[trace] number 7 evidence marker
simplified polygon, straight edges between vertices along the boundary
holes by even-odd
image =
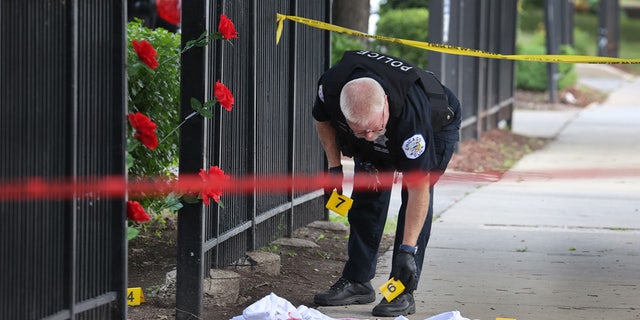
[[[345,195],[340,195],[334,190],[326,204],[326,208],[335,212],[342,216],[346,216],[348,212],[351,208],[354,201]]]

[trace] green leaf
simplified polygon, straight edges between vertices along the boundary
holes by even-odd
[[[130,153],[134,151],[140,144],[140,142],[138,140],[134,139],[129,142],[127,146],[127,151]]]
[[[183,201],[189,204],[196,204],[200,202],[200,201],[197,196],[191,195],[184,195],[182,198]]]
[[[206,118],[212,118],[214,115],[211,110],[207,109],[203,109],[202,112],[200,112],[201,115]]]
[[[136,63],[129,64],[127,69],[128,75],[129,77],[133,77],[137,76],[141,69],[142,68],[143,68],[142,64],[138,62],[134,62]]]
[[[174,211],[177,211],[181,209],[182,207],[183,209],[183,204],[179,201],[176,202],[169,207],[167,208]]]
[[[212,113],[211,109],[201,108],[198,110],[196,110],[200,115],[206,118],[213,118],[213,111]]]
[[[127,227],[127,240],[129,241],[137,237],[140,232],[141,231],[133,227]]]
[[[208,43],[207,38],[207,34],[208,33],[204,32],[197,38],[192,40],[187,41],[184,51],[188,50],[194,46],[197,46],[202,47],[207,45]]]
[[[213,32],[210,34],[210,38],[213,40],[219,40],[224,39],[224,38],[220,32]]]
[[[129,152],[127,152],[126,157],[126,164],[127,170],[129,169],[133,166],[135,159],[131,153]]]
[[[191,98],[191,106],[193,110],[197,112],[201,115],[206,118],[210,118],[214,116],[211,110],[207,108],[206,107],[208,103],[208,102],[205,103],[205,107],[203,107],[199,100],[195,98]]]
[[[199,112],[202,110],[202,106],[201,102],[197,99],[192,97],[190,101],[191,103],[191,108],[195,111]]]
[[[218,206],[223,209],[225,208],[224,204],[222,200],[221,200],[217,202]]]
[[[193,47],[196,41],[194,40],[189,40],[185,45],[184,51],[188,50]]]
[[[164,205],[163,207],[170,210],[176,211],[182,208],[183,206],[181,202],[180,201],[180,196],[179,196],[174,193],[170,193],[164,200]]]
[[[207,108],[212,108],[217,102],[216,98],[211,100],[207,101],[204,103],[204,107]]]
[[[205,39],[195,43],[195,46],[200,47],[204,47],[208,45],[208,43],[207,39]]]

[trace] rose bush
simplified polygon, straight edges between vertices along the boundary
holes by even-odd
[[[146,212],[139,202],[131,200],[127,201],[127,215],[130,220],[137,222],[145,222],[150,220],[150,217]]]
[[[220,198],[222,194],[222,190],[218,187],[209,183],[210,181],[223,180],[229,180],[229,176],[225,175],[223,170],[216,166],[211,166],[208,172],[201,168],[199,175],[203,180],[204,187],[200,195],[204,204],[209,206],[210,202],[210,199],[212,199],[220,205],[222,205]]]
[[[181,4],[181,0],[156,0],[156,9],[159,17],[171,24],[176,25],[180,25]]]
[[[141,61],[151,69],[154,70],[158,67],[159,64],[157,60],[157,53],[152,45],[146,40],[139,41],[135,40],[132,40],[132,47]]]
[[[149,177],[165,176],[170,179],[176,177],[178,160],[178,138],[176,132],[187,121],[198,114],[204,117],[213,117],[213,106],[218,104],[228,111],[233,110],[234,98],[229,88],[217,80],[214,86],[214,99],[202,102],[194,98],[191,99],[191,107],[195,111],[180,122],[179,115],[179,62],[180,54],[196,46],[200,47],[208,45],[211,40],[230,40],[238,37],[234,24],[227,16],[221,14],[218,31],[209,34],[204,33],[196,39],[188,41],[183,49],[179,48],[180,36],[161,29],[151,30],[142,26],[141,20],[129,23],[128,34],[131,44],[128,57],[129,108],[131,112],[127,117],[132,129],[129,133],[127,141],[127,166],[130,179],[142,179]],[[138,223],[150,220],[148,212],[152,215],[167,210],[175,211],[181,208],[181,195],[171,194],[161,200],[149,197],[127,202],[127,213],[130,220]],[[205,205],[209,205],[211,198],[220,205],[221,189],[206,183],[211,180],[229,178],[220,167],[212,166],[209,171],[201,170],[200,175],[204,182],[202,192],[198,195]],[[136,236],[139,230],[130,226],[128,234],[130,239]],[[158,133],[165,136],[158,142]],[[168,6],[172,6],[170,0]]]
[[[152,150],[157,147],[159,142],[157,137],[156,132],[157,125],[153,122],[146,116],[139,112],[134,114],[132,113],[128,115],[128,119],[131,126],[135,131],[133,138],[139,141],[149,149]]]

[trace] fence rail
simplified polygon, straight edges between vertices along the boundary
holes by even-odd
[[[286,29],[281,44],[275,46],[275,19],[277,12],[305,16],[326,21],[330,15],[330,1],[316,1],[247,0],[241,1],[209,3],[209,1],[183,2],[183,43],[207,30],[216,30],[219,15],[224,13],[233,21],[239,33],[239,39],[234,39],[232,46],[226,43],[217,44],[209,49],[194,50],[185,54],[182,61],[182,117],[191,113],[189,101],[194,96],[202,101],[212,99],[212,84],[219,80],[230,88],[236,98],[233,112],[218,111],[212,119],[199,119],[184,126],[181,132],[180,173],[195,173],[216,164],[227,173],[234,176],[275,174],[279,175],[314,174],[324,169],[324,155],[315,131],[311,110],[317,79],[329,64],[329,34],[315,29],[294,27]],[[302,192],[292,189],[290,193],[275,194],[266,189],[257,189],[251,194],[230,194],[224,196],[224,208],[213,206],[187,205],[180,211],[178,220],[177,317],[187,319],[192,314],[200,315],[202,308],[202,281],[207,269],[214,267],[224,267],[278,238],[291,235],[294,230],[316,220],[325,219],[322,192]]]
[[[125,30],[124,1],[57,1],[53,2],[8,0],[0,2],[0,128],[0,181],[31,177],[54,179],[124,175],[126,83],[125,78]],[[0,319],[126,319],[126,268],[125,201],[102,198],[97,194],[77,194],[73,199],[54,201],[34,200],[21,202],[0,202]]]
[[[52,2],[7,0],[0,4],[0,182],[22,177],[79,178],[125,175],[126,55],[125,0]],[[241,37],[231,45],[225,42],[187,51],[182,57],[181,118],[191,113],[189,100],[193,97],[202,101],[211,99],[213,84],[220,79],[237,97],[233,112],[217,111],[213,119],[193,118],[180,129],[180,173],[192,174],[216,164],[232,176],[273,174],[308,175],[324,170],[324,157],[310,114],[318,77],[330,66],[330,33],[292,23],[285,29],[280,45],[275,45],[276,12],[330,22],[331,0],[263,0],[209,1],[183,1],[182,42],[193,39],[206,30],[215,31],[220,13],[233,19]],[[0,202],[0,254],[5,260],[0,265],[0,319],[126,319],[126,213],[124,199],[105,199],[96,194],[79,194],[71,200],[47,201]],[[225,194],[223,207],[186,204],[178,216],[178,241],[177,318],[184,319],[201,314],[204,270],[226,265],[312,221],[326,218],[321,190],[307,193],[293,188],[289,193],[273,194],[261,188],[250,194]],[[463,139],[476,138],[502,121],[510,122],[513,99],[513,62],[437,55],[428,57],[432,68],[460,97],[464,108]],[[452,7],[444,8],[442,0],[431,2],[430,41],[437,42],[446,8],[452,22],[446,43],[502,53],[515,52],[515,3],[495,0],[448,2]]]
[[[458,94],[463,110],[461,134],[462,140],[479,139],[483,132],[497,128],[502,124],[510,127],[514,103],[515,81],[515,65],[513,61],[452,55],[429,51],[428,56],[428,68],[441,78],[442,82]],[[504,54],[515,54],[515,45],[517,25],[517,1],[483,0],[468,0],[454,1],[430,0],[429,42],[446,44]]]

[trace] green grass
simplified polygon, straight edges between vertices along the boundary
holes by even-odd
[[[576,12],[574,16],[574,40],[577,54],[594,56],[597,55],[597,48],[599,19],[596,14],[590,13],[580,13]],[[619,54],[619,58],[640,59],[640,23],[640,19],[631,19],[621,14],[620,21],[620,31]],[[525,43],[530,42],[533,38],[535,33],[544,30],[544,16],[541,10],[526,9],[519,12],[519,30],[517,38],[517,43]],[[629,71],[640,75],[640,64],[633,64],[628,66]],[[630,3],[640,3],[640,1],[627,1]]]
[[[396,229],[397,223],[397,217],[393,218],[389,217],[386,222],[384,229],[384,233],[387,234],[394,234]],[[344,225],[349,226],[349,223],[347,218],[332,212],[330,212],[329,220],[333,222],[344,224]]]

